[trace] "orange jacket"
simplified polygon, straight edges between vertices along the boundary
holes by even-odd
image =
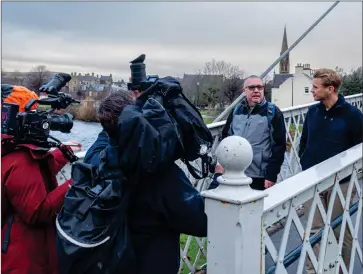
[[[1,85],[1,92],[2,102],[10,103],[14,103],[19,105],[19,112],[23,112],[25,111],[25,107],[32,99],[36,100],[40,99],[36,93],[22,86],[16,86],[8,85],[4,84],[6,85]],[[31,109],[35,109],[38,105],[39,104],[34,104]]]

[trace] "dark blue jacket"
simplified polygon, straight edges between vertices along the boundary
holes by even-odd
[[[179,239],[181,233],[203,237],[207,237],[207,218],[204,212],[204,201],[200,194],[192,185],[184,173],[177,165],[172,162],[163,172],[142,175],[135,190],[131,199],[129,214],[129,226],[131,233],[132,243],[136,256],[137,263],[129,272],[133,274],[147,274],[151,273],[168,274],[177,273],[179,268],[180,254],[180,243]],[[99,154],[108,144],[108,137],[106,132],[102,131],[95,142],[87,152],[84,161],[88,163],[98,164],[99,160]]]
[[[305,119],[300,143],[299,156],[302,169],[305,170],[330,158],[362,142],[363,142],[363,114],[356,107],[346,102],[343,96],[339,95],[338,100],[335,105],[328,110],[327,111],[323,103],[320,103],[310,106]]]

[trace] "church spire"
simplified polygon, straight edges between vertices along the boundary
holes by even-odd
[[[290,73],[290,69],[289,54],[287,54],[280,62],[280,74],[288,74]],[[287,36],[286,27],[286,23],[284,27],[284,32],[283,37],[281,50],[280,55],[282,55],[288,48]]]
[[[283,39],[282,43],[281,54],[287,50],[288,48],[287,36],[286,29],[286,25],[285,23],[284,30]]]

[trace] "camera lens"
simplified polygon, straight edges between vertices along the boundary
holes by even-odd
[[[48,93],[53,95],[57,95],[60,90],[71,80],[71,76],[68,74],[63,73],[59,73],[55,75],[54,75],[52,79],[47,83],[41,86],[39,90],[42,91],[44,91]]]
[[[130,65],[131,73],[131,81],[133,85],[140,85],[141,82],[146,80],[146,75],[145,64],[143,63],[136,63]]]
[[[63,133],[70,133],[71,130],[73,126],[73,117],[71,114],[67,113],[66,114],[58,115],[51,115],[49,118],[50,126],[50,130],[55,131],[59,131]]]

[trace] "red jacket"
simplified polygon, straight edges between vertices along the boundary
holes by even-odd
[[[10,230],[9,245],[6,253],[1,253],[2,274],[58,274],[58,263],[56,249],[56,238],[55,217],[62,207],[65,195],[70,186],[71,180],[66,182],[59,187],[55,175],[66,165],[68,161],[59,149],[45,153],[38,150],[36,146],[30,145],[24,145],[22,149],[13,152],[2,157],[2,168],[1,172],[2,188],[2,222],[4,222],[2,229],[1,246],[7,229],[7,219],[13,214],[14,220]]]

